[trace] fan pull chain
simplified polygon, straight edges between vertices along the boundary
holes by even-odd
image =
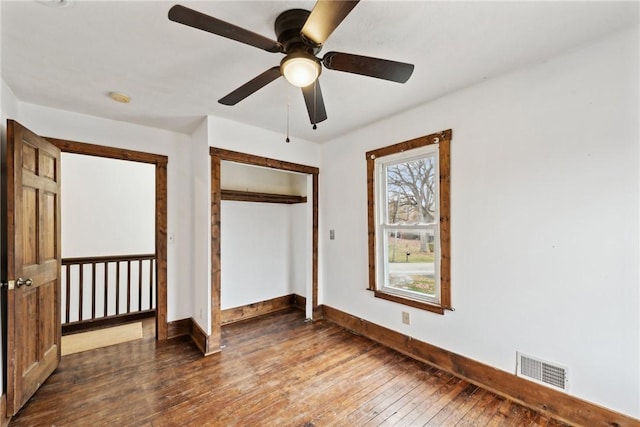
[[[313,125],[312,129],[315,130],[317,129],[317,124],[316,126],[317,118],[317,78],[314,82],[314,116]]]
[[[286,143],[290,143],[289,133],[290,113],[290,89],[291,88],[287,87],[287,104],[286,125],[286,137],[285,141]]]

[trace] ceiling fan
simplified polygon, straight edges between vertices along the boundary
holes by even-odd
[[[274,66],[223,97],[218,102],[225,105],[234,105],[281,76],[295,86],[301,87],[310,120],[315,130],[316,124],[328,119],[318,79],[323,66],[328,69],[363,75],[400,83],[404,83],[410,78],[415,65],[383,59],[338,52],[328,52],[321,59],[316,57],[326,40],[357,4],[359,0],[353,1],[318,0],[311,12],[301,9],[293,9],[282,12],[275,20],[276,41],[245,29],[180,5],[175,5],[169,10],[168,18],[173,21],[262,49],[268,52],[286,54],[278,66]]]

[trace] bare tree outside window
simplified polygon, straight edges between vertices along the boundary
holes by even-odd
[[[390,224],[406,225],[429,224],[434,223],[436,197],[435,192],[435,157],[427,157],[418,160],[387,166],[388,219]],[[419,253],[433,253],[433,242],[428,233],[423,231],[419,233]],[[392,263],[395,256],[390,259]]]

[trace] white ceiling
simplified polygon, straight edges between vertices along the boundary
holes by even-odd
[[[339,51],[415,63],[415,73],[405,85],[326,69],[320,77],[328,118],[312,131],[300,90],[279,79],[232,107],[219,104],[218,99],[280,61],[282,54],[273,54],[167,20],[167,12],[172,5],[178,3],[274,39],[273,23],[278,13],[291,8],[313,9],[314,1],[77,1],[66,7],[51,7],[36,1],[1,1],[2,78],[21,101],[108,118],[190,133],[205,115],[213,115],[278,132],[286,132],[288,98],[290,103],[290,135],[319,143],[491,77],[550,58],[627,27],[639,25],[639,2],[590,1],[468,2],[440,1],[361,1],[326,42],[322,52]],[[124,91],[133,98],[130,104],[118,104],[106,96],[109,91]]]

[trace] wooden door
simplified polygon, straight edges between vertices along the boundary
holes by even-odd
[[[9,282],[7,316],[7,416],[13,415],[18,411],[56,368],[60,360],[60,260],[61,256],[60,237],[60,150],[56,147],[14,121],[8,120],[7,125],[7,250],[7,274]]]

